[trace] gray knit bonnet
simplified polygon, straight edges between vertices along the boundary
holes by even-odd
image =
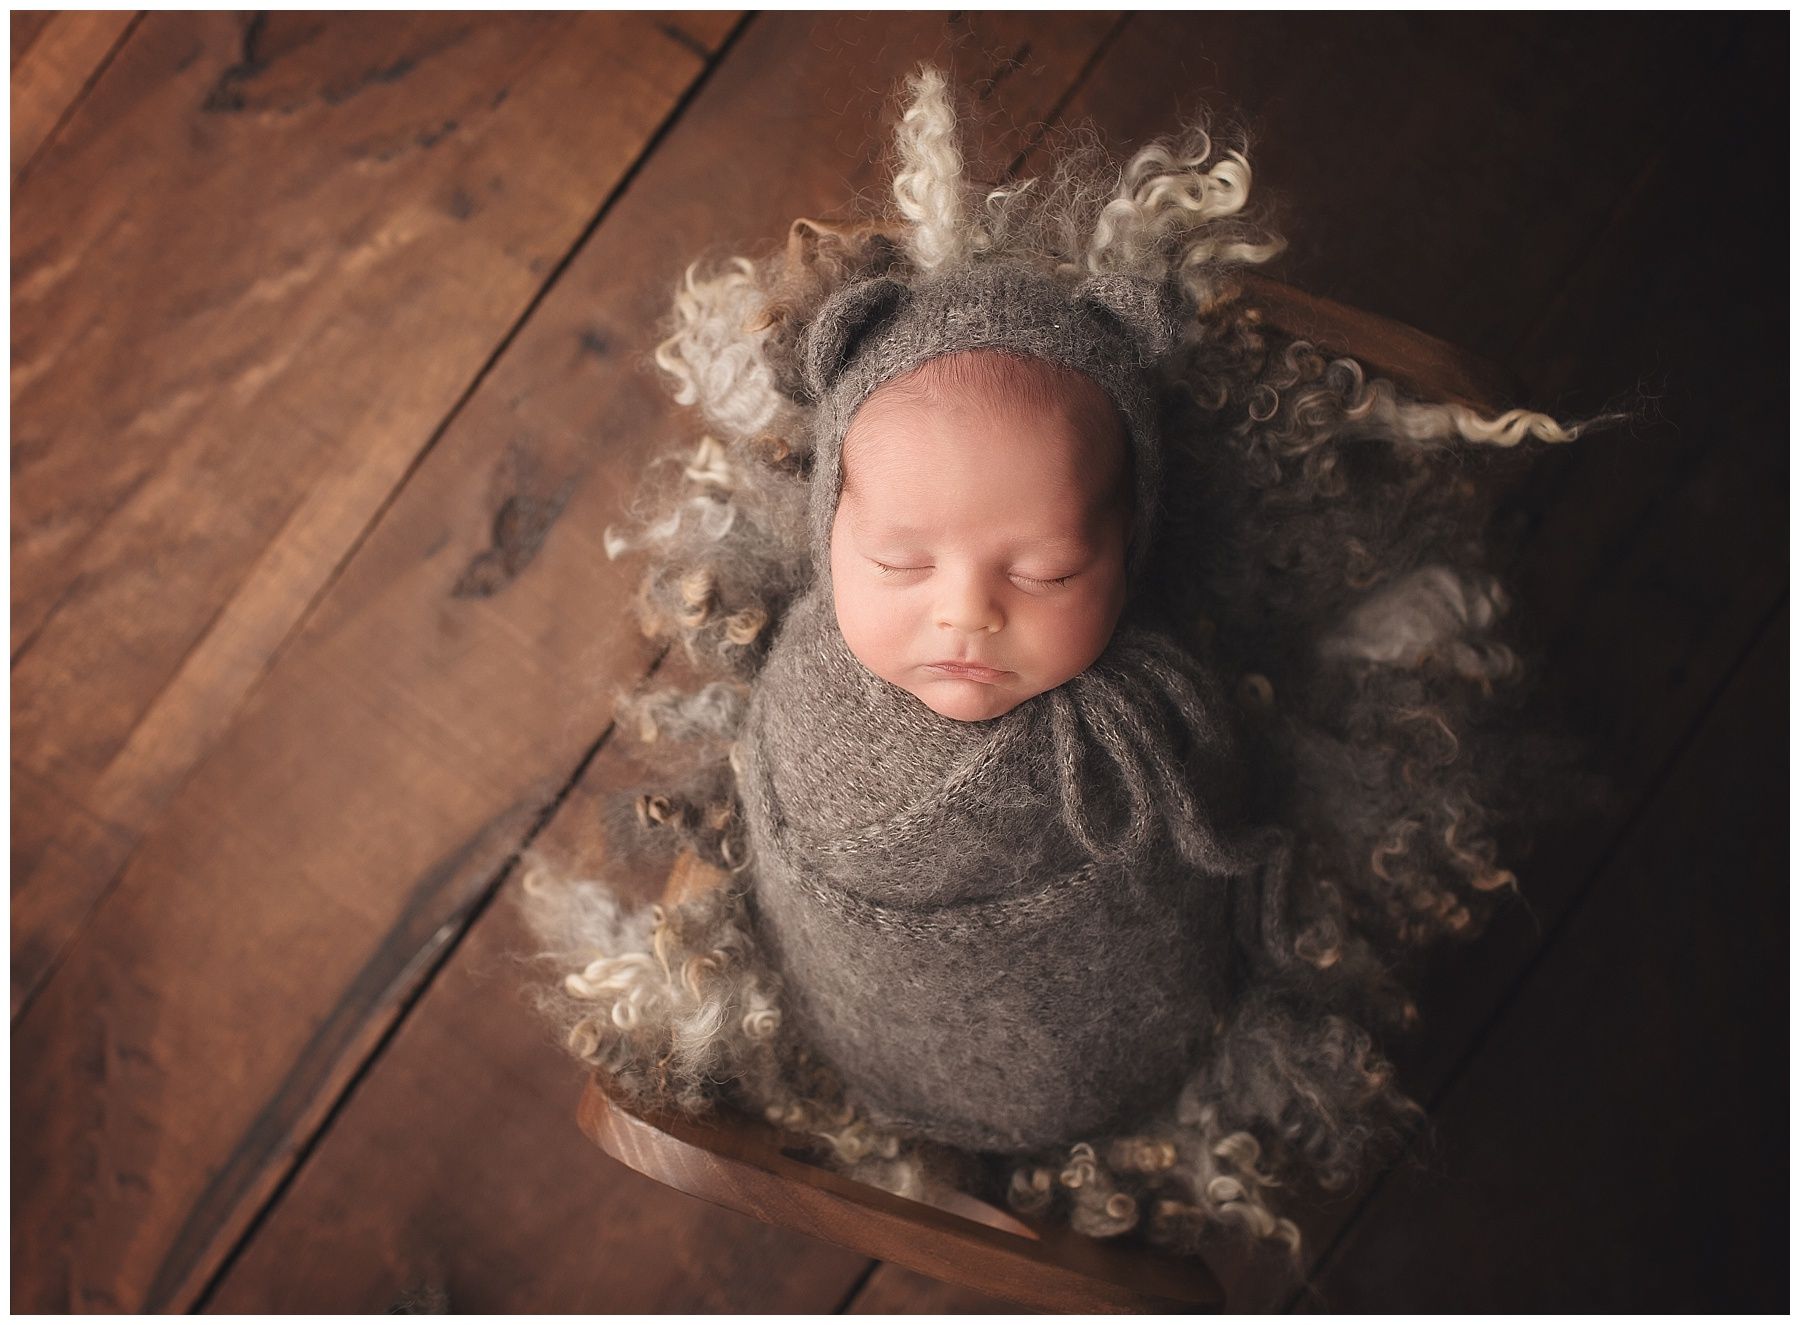
[[[1157,399],[1149,370],[1175,341],[1180,297],[1164,284],[1124,274],[1093,275],[1075,282],[1018,262],[992,262],[933,277],[911,286],[886,276],[855,281],[831,295],[808,327],[802,354],[807,384],[816,401],[809,503],[810,543],[817,575],[828,578],[830,534],[841,488],[843,439],[857,410],[878,387],[936,357],[976,349],[990,349],[1048,361],[1080,371],[1104,389],[1121,412],[1130,438],[1135,474],[1132,538],[1128,569],[1133,574],[1142,568],[1156,523],[1162,466]]]

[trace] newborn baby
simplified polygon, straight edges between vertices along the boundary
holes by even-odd
[[[1170,334],[1170,315],[1157,287],[1125,278],[1092,278],[1080,286],[1032,269],[994,264],[910,289],[879,278],[837,292],[812,324],[805,352],[817,401],[809,503],[815,581],[785,616],[757,682],[733,758],[744,805],[755,923],[784,979],[787,1011],[878,1125],[972,1149],[1019,1153],[1116,1129],[1167,1103],[1225,1008],[1229,888],[1240,868],[1217,831],[1233,761],[1209,678],[1172,641],[1128,618],[1128,583],[1153,532],[1159,461],[1155,395],[1144,371]]]

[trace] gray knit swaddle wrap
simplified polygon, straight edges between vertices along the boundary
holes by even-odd
[[[816,591],[793,606],[770,651],[734,755],[747,822],[757,923],[787,981],[788,1013],[879,1123],[970,1149],[1019,1152],[1108,1131],[1168,1100],[1224,1009],[1230,855],[1210,829],[1205,787],[1228,776],[1229,755],[1214,696],[1180,651],[1150,631],[1123,630],[1089,671],[987,723],[947,719],[860,665],[843,640],[828,602]]]

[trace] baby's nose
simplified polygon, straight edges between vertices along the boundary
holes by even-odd
[[[994,597],[979,585],[964,583],[948,593],[939,601],[937,619],[940,628],[972,635],[997,632],[1004,623],[1004,615]]]

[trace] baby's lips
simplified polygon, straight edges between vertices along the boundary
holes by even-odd
[[[1012,674],[1004,670],[975,664],[960,664],[946,661],[924,664],[923,669],[936,679],[961,679],[984,684],[997,684]]]

